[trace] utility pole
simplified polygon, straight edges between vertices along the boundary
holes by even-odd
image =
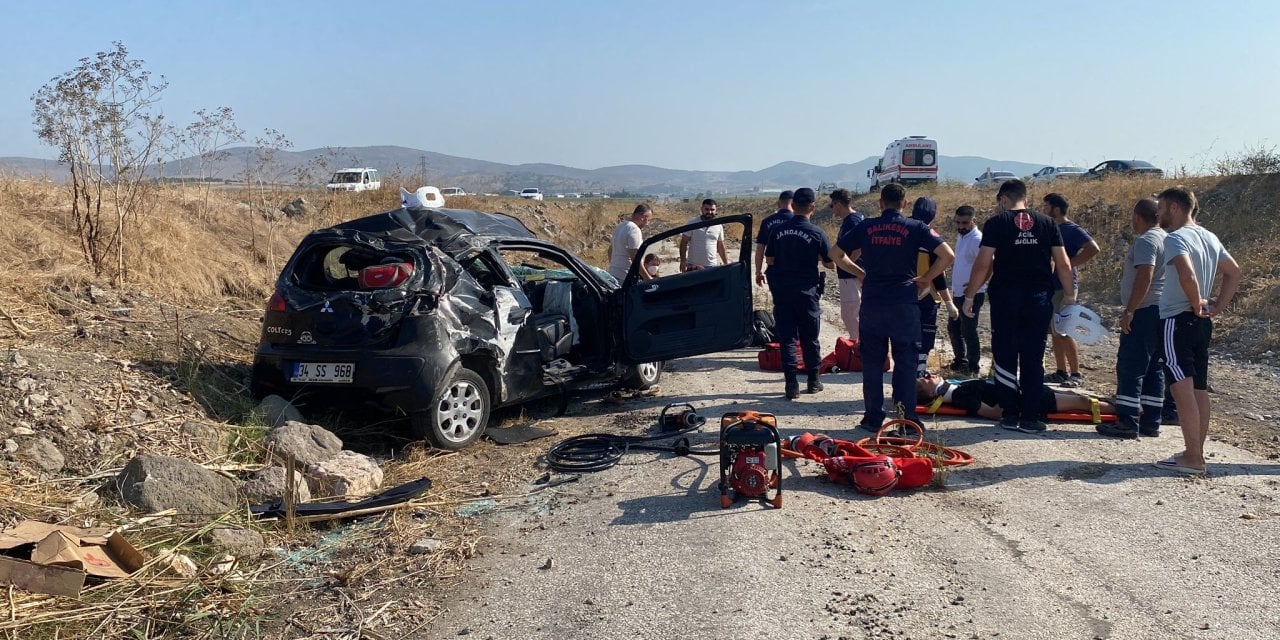
[[[420,155],[420,177],[419,186],[425,185],[427,182],[427,157],[424,153],[424,155]]]

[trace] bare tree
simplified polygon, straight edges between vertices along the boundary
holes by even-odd
[[[198,110],[195,114],[195,120],[186,127],[182,135],[183,144],[197,160],[199,164],[199,175],[203,196],[202,213],[207,215],[209,206],[210,182],[213,177],[215,167],[229,156],[226,147],[236,142],[243,141],[245,132],[236,124],[233,110],[229,107],[223,106],[214,111]]]
[[[255,137],[255,150],[246,158],[247,164],[244,176],[249,192],[249,202],[256,202],[258,206],[267,216],[266,256],[269,267],[273,272],[276,268],[273,247],[278,206],[271,203],[278,199],[280,186],[289,171],[280,162],[280,154],[287,151],[293,147],[293,143],[280,131],[270,128],[265,128],[262,135]],[[256,233],[250,238],[256,252]],[[257,189],[256,195],[254,191],[255,185]]]
[[[97,275],[105,272],[110,255],[115,257],[113,279],[118,283],[126,279],[126,223],[135,218],[149,161],[165,134],[164,118],[156,106],[168,83],[162,76],[153,81],[142,60],[131,59],[122,42],[114,42],[112,49],[80,60],[78,66],[52,79],[33,96],[33,117],[40,140],[58,150],[59,160],[69,165],[73,196],[72,213],[84,256]],[[103,218],[103,204],[108,195],[111,200],[108,214],[114,212],[114,220]]]

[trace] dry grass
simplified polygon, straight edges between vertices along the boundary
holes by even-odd
[[[1081,271],[1081,298],[1086,304],[1102,307],[1119,304],[1119,285],[1122,260],[1134,238],[1129,225],[1134,202],[1180,183],[1194,189],[1201,203],[1199,222],[1216,233],[1243,268],[1246,278],[1232,310],[1220,320],[1219,338],[1250,354],[1280,347],[1280,327],[1272,331],[1272,323],[1280,322],[1280,266],[1271,257],[1280,238],[1280,175],[1249,176],[1188,178],[1184,180],[1114,178],[1101,181],[1074,181],[1051,185],[1033,185],[1028,202],[1036,207],[1048,192],[1062,193],[1071,204],[1072,218],[1088,230],[1100,245],[1101,253]],[[955,240],[949,219],[957,207],[968,204],[977,208],[979,225],[994,212],[995,190],[976,190],[965,185],[945,184],[908,188],[908,203],[921,195],[936,199],[939,215],[933,226],[949,241]],[[875,215],[879,210],[875,193],[859,197],[854,205],[865,214]],[[819,215],[815,218],[833,237],[839,222]]]

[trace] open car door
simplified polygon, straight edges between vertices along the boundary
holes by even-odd
[[[647,240],[639,249],[619,293],[622,306],[620,344],[623,360],[629,363],[653,362],[734,349],[747,345],[751,338],[753,310],[751,266],[752,236],[752,218],[748,213],[696,222],[665,232]],[[740,246],[736,260],[731,255],[729,264],[646,280],[638,278],[643,256],[648,254],[652,246],[686,232],[714,225],[723,225],[725,238],[739,238]]]

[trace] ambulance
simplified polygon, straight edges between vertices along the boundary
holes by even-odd
[[[936,182],[938,178],[938,158],[936,141],[922,136],[910,136],[892,142],[887,146],[881,159],[874,169],[867,171],[867,177],[873,180],[872,191],[876,191],[883,185],[896,182],[905,185],[912,185],[927,182]]]

